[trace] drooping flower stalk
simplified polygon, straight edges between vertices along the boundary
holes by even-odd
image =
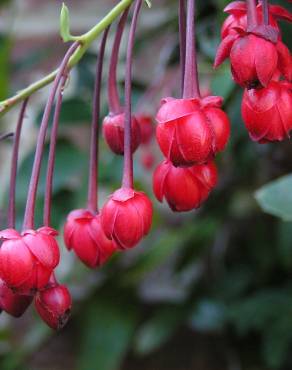
[[[263,24],[265,25],[269,25],[269,7],[268,0],[262,0],[262,4],[263,18]]]
[[[122,112],[119,96],[117,82],[117,69],[118,59],[121,41],[125,26],[129,10],[128,7],[123,13],[117,26],[112,52],[110,60],[109,74],[108,83],[108,101],[109,105],[110,113],[118,114]]]
[[[34,227],[34,215],[36,196],[40,173],[42,157],[43,157],[43,149],[50,115],[54,101],[55,96],[60,82],[67,67],[68,62],[75,51],[79,46],[79,42],[75,42],[69,49],[66,54],[58,70],[58,72],[53,84],[45,109],[42,120],[38,136],[35,156],[29,188],[25,212],[23,225],[23,229],[30,229]]]
[[[257,24],[257,17],[255,0],[246,0],[247,8],[247,30],[252,30]]]
[[[181,94],[183,94],[184,86],[185,63],[186,43],[186,23],[185,4],[185,0],[180,0],[179,3],[179,33],[180,53],[180,61],[181,81]]]
[[[14,138],[13,148],[12,153],[12,157],[10,175],[10,181],[9,198],[7,223],[9,228],[15,228],[15,204],[16,182],[17,170],[18,164],[19,146],[22,127],[26,109],[28,101],[27,97],[23,102],[21,108],[16,127]]]
[[[133,50],[135,35],[139,13],[142,4],[142,0],[137,0],[135,4],[133,16],[130,29],[127,50],[126,66],[125,83],[125,118],[124,141],[124,164],[122,186],[125,188],[133,188],[133,157],[131,147],[131,113],[131,98],[132,88],[131,84],[132,76],[132,64]]]
[[[93,103],[92,115],[91,134],[90,155],[89,172],[88,195],[88,209],[94,213],[98,213],[98,162],[99,140],[99,132],[100,110],[100,98],[102,78],[103,64],[106,42],[109,30],[109,26],[104,32],[102,38],[98,55],[98,59],[96,65],[96,73],[94,90]]]
[[[65,70],[61,80],[57,94],[55,110],[53,118],[52,128],[51,129],[50,144],[48,162],[47,169],[46,184],[44,206],[44,216],[43,222],[45,226],[50,226],[51,214],[51,200],[52,196],[53,180],[55,161],[56,149],[58,129],[59,123],[59,119],[63,98],[63,94],[68,75],[68,70]]]
[[[195,11],[195,0],[188,0],[187,7],[186,46],[185,66],[184,85],[184,90],[183,97],[186,99],[196,98],[200,98],[200,94],[198,74],[197,60],[197,56],[195,44],[195,25],[194,21]]]

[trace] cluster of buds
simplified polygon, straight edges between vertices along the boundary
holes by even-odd
[[[213,161],[216,154],[224,149],[230,136],[230,124],[226,113],[221,109],[223,98],[216,96],[210,96],[202,97],[200,92],[198,76],[194,29],[194,0],[188,0],[186,22],[185,18],[185,2],[180,0],[180,36],[182,80],[182,98],[166,98],[162,99],[160,108],[156,116],[157,125],[156,132],[157,141],[162,152],[166,158],[155,170],[153,178],[153,187],[156,198],[161,202],[165,198],[171,209],[178,212],[189,211],[200,206],[217,183],[217,170]]]
[[[64,286],[60,286],[55,277],[55,270],[59,263],[60,257],[59,247],[56,238],[58,232],[50,226],[50,219],[53,173],[55,158],[55,151],[60,110],[62,102],[63,92],[69,73],[68,62],[75,51],[79,47],[79,43],[74,43],[67,52],[59,68],[46,104],[38,135],[34,161],[28,192],[22,230],[15,230],[15,196],[19,147],[22,127],[28,102],[28,98],[24,100],[20,112],[14,137],[10,181],[9,200],[7,222],[7,229],[0,231],[0,277],[1,281],[0,288],[0,308],[15,317],[20,317],[34,300],[37,311],[46,323],[54,329],[61,329],[70,317],[71,299],[68,289]],[[37,228],[35,226],[35,206],[46,135],[55,98],[56,96],[56,101],[51,132],[49,158],[47,166],[46,191],[45,195],[43,225]],[[54,307],[50,306],[53,300],[55,302]]]
[[[252,140],[262,143],[281,141],[288,137],[292,127],[292,58],[289,50],[282,40],[278,20],[292,21],[292,14],[280,6],[271,5],[265,0],[256,5],[254,0],[248,0],[246,3],[242,1],[234,1],[224,9],[229,14],[222,27],[221,33],[222,41],[217,51],[214,66],[217,67],[229,56],[232,75],[235,82],[244,88],[242,103],[242,118]]]
[[[142,1],[136,1],[130,29],[128,42],[125,81],[125,106],[121,106],[118,92],[116,72],[120,44],[123,32],[128,15],[129,9],[124,11],[117,26],[111,57],[108,81],[108,101],[110,113],[103,119],[103,135],[109,147],[115,154],[124,156],[124,165],[122,186],[112,194],[99,213],[97,205],[97,140],[99,116],[99,103],[102,63],[106,34],[100,51],[96,74],[95,95],[95,107],[93,115],[91,153],[88,198],[88,204],[86,209],[75,210],[70,213],[65,224],[64,235],[65,243],[68,249],[72,249],[80,259],[90,268],[103,265],[115,251],[119,251],[135,247],[149,231],[152,223],[152,205],[145,193],[133,189],[133,153],[144,138],[137,119],[131,113],[131,78],[133,46],[138,17]]]
[[[128,36],[123,105],[120,100],[117,81],[117,69],[120,45],[130,8],[124,10],[117,25],[110,61],[107,84],[109,113],[102,121],[103,136],[112,152],[123,157],[124,164],[121,187],[113,192],[99,211],[98,202],[98,185],[100,106],[104,56],[110,25],[105,29],[101,38],[96,67],[91,126],[87,205],[69,212],[64,227],[64,241],[67,249],[74,252],[80,261],[90,268],[101,267],[114,253],[135,247],[151,230],[153,205],[146,194],[134,188],[133,169],[133,153],[142,145],[143,155],[142,164],[148,169],[152,168],[153,160],[149,145],[154,135],[152,117],[143,113],[132,114],[131,101],[132,90],[131,83],[134,40],[142,0],[136,0]],[[83,44],[77,40],[71,46],[63,59],[56,76],[45,108],[38,136],[22,229],[18,231],[15,226],[15,194],[18,156],[21,132],[27,106],[28,98],[22,104],[14,137],[10,182],[7,229],[0,231],[0,309],[16,317],[21,316],[33,301],[40,317],[53,329],[60,329],[67,323],[70,314],[72,301],[68,288],[57,282],[55,270],[59,263],[60,255],[56,230],[51,227],[50,217],[53,179],[59,119],[64,91],[70,71],[70,59]],[[166,201],[171,209],[176,212],[190,211],[201,206],[217,183],[218,175],[214,161],[216,154],[225,150],[230,134],[230,123],[227,115],[222,109],[223,99],[218,96],[202,96],[200,91],[195,40],[195,0],[179,0],[180,59],[181,81],[180,97],[164,97],[156,116],[156,138],[160,149],[165,158],[156,168],[153,175],[153,191],[159,202]],[[252,139],[261,143],[286,138],[292,128],[292,62],[290,52],[281,39],[278,19],[292,20],[291,14],[279,6],[269,6],[265,0],[256,6],[253,0],[247,0],[247,5],[240,1],[232,2],[225,10],[230,14],[221,28],[222,42],[217,52],[215,67],[219,66],[229,55],[234,80],[245,89],[242,104],[242,113],[244,121]],[[50,139],[50,147],[47,169],[43,224],[36,227],[34,218],[37,193],[45,141],[53,106],[54,110]],[[9,135],[0,135],[0,140],[5,139]]]
[[[23,102],[14,138],[7,223],[9,228],[0,231],[0,308],[15,317],[21,316],[34,299],[37,314],[52,328],[59,329],[64,326],[69,317],[71,308],[71,297],[67,287],[58,283],[56,279],[55,270],[59,263],[60,253],[56,237],[58,233],[50,225],[52,189],[59,119],[64,91],[70,70],[69,63],[71,56],[83,45],[77,40],[71,46],[62,61],[52,87],[44,112],[38,135],[22,230],[15,230],[15,195],[19,146],[22,127],[25,115],[28,99]],[[110,65],[108,91],[110,113],[103,121],[103,131],[105,139],[114,153],[124,156],[124,168],[121,188],[114,192],[100,211],[98,207],[98,152],[101,88],[104,56],[109,27],[105,29],[100,44],[97,63],[93,101],[88,183],[88,199],[86,207],[71,211],[64,226],[64,240],[68,250],[73,250],[78,258],[90,268],[95,268],[105,263],[115,252],[135,247],[150,230],[152,222],[152,204],[146,194],[134,189],[133,176],[133,153],[141,142],[145,146],[152,138],[152,122],[141,116],[137,119],[131,115],[131,98],[132,58],[135,33],[142,0],[136,0],[131,23],[128,42],[125,81],[125,104],[122,108],[119,101],[116,76],[119,46],[129,11],[129,6],[123,13],[117,27]],[[51,130],[49,155],[47,169],[43,222],[42,227],[35,228],[35,206],[45,142],[54,102],[55,106]],[[12,134],[0,136],[1,141]]]

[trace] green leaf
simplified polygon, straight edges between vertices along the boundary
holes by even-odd
[[[91,121],[91,108],[89,104],[80,98],[76,97],[71,97],[73,98],[67,99],[65,100],[62,105],[62,109],[60,115],[60,124],[77,124],[90,123]]]
[[[289,351],[291,347],[292,339],[292,322],[291,313],[281,317],[275,321],[270,323],[266,329],[263,334],[263,347],[262,351],[264,360],[268,367],[276,370],[280,368],[288,357]]]
[[[125,355],[129,347],[137,321],[137,317],[136,312],[133,306],[122,304],[117,304],[113,301],[101,299],[97,302],[91,302],[88,310],[82,314],[85,320],[82,320],[83,330],[83,336],[80,342],[81,350],[77,370],[96,370],[97,368],[101,370],[118,370]]]
[[[138,280],[144,277],[148,272],[152,271],[156,268],[162,263],[173,253],[179,248],[184,246],[187,240],[191,238],[195,234],[195,230],[197,230],[192,223],[187,223],[179,230],[175,229],[169,230],[161,230],[159,235],[155,235],[155,241],[151,242],[152,235],[148,236],[148,247],[141,256],[136,264],[132,268],[128,269],[127,273],[123,277],[124,282],[132,284]]]
[[[181,321],[183,316],[180,314],[179,307],[168,307],[160,310],[150,319],[143,324],[138,331],[135,340],[135,351],[141,355],[145,355],[159,348],[163,344],[170,338]]]
[[[291,271],[292,265],[292,232],[291,234],[292,227],[292,223],[290,222],[282,222],[280,220],[277,226],[277,251],[279,256],[279,260],[283,267],[287,269],[287,271]]]
[[[244,335],[253,329],[261,331],[266,329],[268,325],[272,322],[278,321],[282,316],[291,316],[292,296],[291,286],[287,288],[277,289],[269,289],[263,290],[237,302],[230,304],[228,308],[228,317],[235,325],[239,334]],[[291,331],[292,329],[292,321],[291,323]]]
[[[71,40],[70,28],[69,11],[68,7],[63,2],[60,16],[60,35],[64,42],[67,42]]]
[[[195,328],[196,330],[205,331],[214,331],[221,330],[225,323],[226,319],[225,308],[222,303],[206,299],[199,302],[191,314],[189,322],[191,327]]]
[[[292,221],[292,175],[287,175],[269,183],[265,185],[261,188],[255,193],[255,197],[257,201],[260,206],[265,212],[270,214],[281,218],[285,221]]]
[[[236,267],[231,268],[226,271],[221,276],[212,286],[212,291],[216,296],[218,300],[218,298],[224,301],[233,301],[244,294],[251,287],[253,282],[255,278],[255,273],[252,268],[253,267],[237,264]]]

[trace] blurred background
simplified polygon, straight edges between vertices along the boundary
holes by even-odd
[[[153,162],[158,163],[161,159],[155,140],[146,147],[140,148],[135,156],[135,185],[149,194],[154,203],[155,213],[153,228],[149,236],[134,250],[116,256],[100,270],[88,270],[63,246],[61,230],[67,214],[71,209],[84,207],[86,196],[88,149],[94,69],[98,44],[94,44],[72,73],[70,83],[66,89],[60,124],[53,203],[53,226],[61,231],[62,261],[57,271],[59,280],[69,285],[74,301],[72,319],[61,332],[55,333],[42,322],[32,307],[19,319],[13,319],[3,312],[0,316],[0,370],[276,370],[291,370],[292,366],[292,156],[291,142],[261,145],[251,142],[241,120],[240,105],[242,92],[231,80],[228,62],[214,73],[212,63],[219,40],[221,24],[225,17],[222,11],[227,0],[199,0],[197,32],[200,63],[199,68],[202,91],[224,96],[226,109],[232,122],[232,136],[226,151],[218,156],[219,184],[201,209],[189,213],[175,214],[155,200],[152,191]],[[61,0],[0,0],[0,99],[4,99],[55,68],[66,50],[58,35]],[[136,37],[133,89],[134,109],[154,115],[162,96],[179,95],[179,64],[177,0],[154,0],[152,9],[143,8]],[[17,188],[18,225],[21,225],[37,132],[48,91],[46,87],[31,98],[21,141],[21,160]],[[71,29],[74,34],[86,32],[117,2],[106,0],[66,0],[71,16]],[[100,206],[112,190],[119,186],[122,172],[122,159],[114,156],[101,140],[100,171]],[[11,144],[8,140],[0,145],[0,189],[1,227],[5,227]],[[14,129],[19,108],[18,106],[0,120],[0,132]],[[37,205],[37,220],[41,222],[44,187],[44,175],[41,180]],[[118,73],[122,91],[124,74],[125,46],[123,41]],[[284,39],[291,49],[291,27],[281,22]],[[105,82],[113,35],[112,31],[106,53]],[[105,85],[103,91],[103,115],[107,113]],[[291,9],[291,2],[276,2]]]

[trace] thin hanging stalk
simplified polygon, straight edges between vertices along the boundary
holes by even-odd
[[[10,173],[10,183],[9,196],[8,213],[7,222],[9,228],[15,228],[15,201],[16,185],[17,169],[18,165],[19,147],[21,132],[26,109],[29,97],[23,101],[19,115],[15,133],[12,154],[12,161]]]
[[[187,23],[186,46],[185,68],[184,83],[184,90],[183,97],[186,99],[196,98],[200,98],[200,94],[198,74],[197,59],[197,54],[195,44],[195,26],[194,22],[195,12],[195,0],[188,0],[187,7]]]
[[[131,148],[131,143],[132,139],[131,134],[131,121],[132,117],[131,106],[131,100],[132,88],[131,84],[132,76],[132,66],[133,50],[135,35],[139,13],[142,4],[142,0],[136,0],[135,6],[132,20],[130,30],[127,49],[126,69],[125,82],[125,117],[124,140],[124,165],[122,185],[125,188],[133,188],[133,156]]]
[[[269,25],[269,7],[268,0],[262,0],[262,4],[263,18],[263,24],[265,25]]]
[[[180,53],[180,61],[181,81],[181,94],[183,94],[184,88],[184,83],[185,67],[185,63],[186,43],[186,23],[185,4],[185,0],[180,0],[179,3],[179,33]]]
[[[255,0],[246,0],[247,8],[247,28],[248,30],[254,28],[257,24],[257,20],[256,7]]]
[[[50,144],[48,161],[46,183],[45,195],[44,206],[44,214],[43,221],[45,226],[50,226],[51,216],[51,203],[53,183],[53,179],[55,162],[56,150],[57,138],[59,122],[60,113],[63,99],[63,94],[65,86],[68,76],[68,71],[64,71],[64,75],[62,77],[57,96],[55,109],[52,126],[50,140]]]
[[[99,140],[99,132],[100,110],[100,98],[102,78],[103,64],[105,48],[109,30],[109,26],[104,32],[101,42],[97,61],[96,66],[96,74],[94,90],[92,115],[91,134],[90,155],[89,172],[88,195],[88,202],[87,200],[88,209],[94,213],[98,213],[98,162]]]
[[[23,229],[32,229],[34,226],[34,217],[35,205],[37,190],[39,179],[45,139],[48,126],[49,120],[50,115],[54,101],[55,96],[60,82],[66,69],[71,56],[74,54],[75,50],[79,47],[79,43],[75,42],[69,49],[66,54],[58,70],[58,72],[53,84],[45,109],[42,120],[37,141],[36,151],[28,193],[23,225]]]
[[[127,8],[122,15],[118,24],[116,32],[110,60],[109,76],[108,81],[108,100],[110,113],[117,114],[122,112],[119,96],[117,82],[117,69],[119,53],[121,41],[129,11],[129,8]]]

